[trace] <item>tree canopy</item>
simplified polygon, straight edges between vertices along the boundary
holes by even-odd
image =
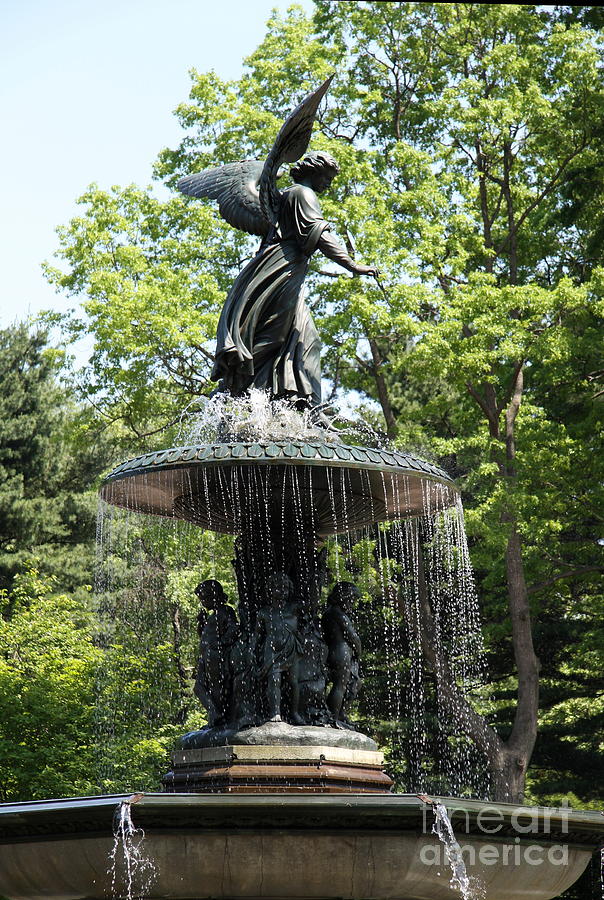
[[[64,351],[53,346],[47,331],[22,324],[0,331],[0,589],[10,590],[15,574],[34,566],[47,575],[60,574],[62,586],[69,591],[91,583],[94,557],[92,545],[94,539],[96,506],[94,482],[112,458],[105,434],[90,426],[90,418],[77,401],[73,383],[68,382]]]

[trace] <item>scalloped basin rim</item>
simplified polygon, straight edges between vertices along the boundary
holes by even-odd
[[[225,533],[241,533],[243,518],[253,521],[261,510],[252,506],[261,480],[269,517],[281,522],[284,506],[321,537],[346,532],[380,521],[391,521],[453,506],[459,494],[458,488],[443,470],[411,454],[341,444],[284,440],[221,443],[180,447],[140,455],[117,466],[105,480],[101,488],[101,498],[112,505],[147,514],[185,520],[210,530]]]
[[[178,466],[184,463],[209,465],[213,463],[224,464],[231,461],[242,464],[310,464],[314,461],[321,464],[328,460],[334,466],[354,465],[370,468],[385,468],[402,469],[435,479],[458,491],[456,484],[443,469],[412,454],[396,450],[389,450],[317,441],[272,440],[266,441],[232,442],[183,446],[145,453],[125,461],[113,469],[104,480],[104,484],[119,477],[127,477],[146,470]]]

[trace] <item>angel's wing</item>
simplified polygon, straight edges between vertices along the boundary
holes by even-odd
[[[259,180],[265,166],[262,161],[247,160],[241,162],[231,163],[181,178],[177,183],[177,187],[182,193],[196,197],[205,197],[217,200],[220,214],[229,224],[248,233],[263,236],[269,231],[269,222],[261,208],[259,200]]]
[[[259,205],[268,222],[275,224],[278,208],[279,192],[276,186],[276,181],[279,168],[283,163],[295,162],[304,154],[308,146],[317,109],[321,100],[327,91],[332,80],[333,74],[315,91],[307,96],[289,116],[281,128],[262,170],[259,185]]]

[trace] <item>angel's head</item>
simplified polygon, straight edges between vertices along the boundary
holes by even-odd
[[[318,194],[328,189],[335,176],[339,171],[339,165],[333,156],[326,152],[320,151],[312,151],[294,164],[290,170],[290,175],[295,182],[309,184]]]

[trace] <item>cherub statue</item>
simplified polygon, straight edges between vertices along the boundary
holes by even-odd
[[[326,152],[313,152],[304,156],[308,146],[317,109],[331,82],[330,77],[291,113],[283,125],[265,162],[252,160],[232,163],[183,178],[178,182],[178,189],[185,194],[218,200],[220,215],[234,227],[263,238],[257,254],[242,270],[230,290],[219,320],[216,351],[212,379],[220,382],[219,388],[238,397],[253,387],[268,391],[272,398],[290,398],[300,407],[318,407],[321,402],[320,341],[303,296],[303,286],[311,255],[318,249],[326,256],[354,274],[377,276],[377,267],[358,265],[329,233],[330,225],[323,217],[316,195],[328,189],[339,168],[335,159]],[[280,167],[285,163],[297,163],[289,170],[295,185],[280,191],[276,183]]]
[[[361,643],[350,618],[352,603],[361,594],[355,584],[348,582],[337,582],[327,600],[327,607],[322,620],[323,633],[328,647],[327,665],[332,686],[327,699],[327,704],[335,719],[345,722],[345,709],[355,698],[361,686],[359,663],[361,652]]]
[[[194,589],[202,605],[198,618],[198,631],[200,639],[200,656],[198,664],[194,692],[208,712],[208,726],[213,727],[224,724],[229,719],[232,683],[230,660],[231,649],[239,637],[239,628],[234,610],[227,605],[227,599],[220,582],[211,579],[201,583]],[[212,615],[206,616],[207,610]]]
[[[278,572],[270,578],[267,586],[268,604],[258,610],[257,627],[258,645],[262,659],[259,676],[266,679],[266,697],[269,721],[277,722],[282,720],[282,678],[285,677],[290,690],[290,704],[289,717],[294,724],[305,724],[299,713],[299,667],[303,649],[302,642],[298,629],[298,607],[293,597],[293,583],[284,572]]]
[[[299,666],[299,711],[306,724],[329,724],[332,718],[326,703],[325,691],[326,685],[326,671],[328,651],[327,646],[316,631],[311,628],[302,635],[303,653]]]

